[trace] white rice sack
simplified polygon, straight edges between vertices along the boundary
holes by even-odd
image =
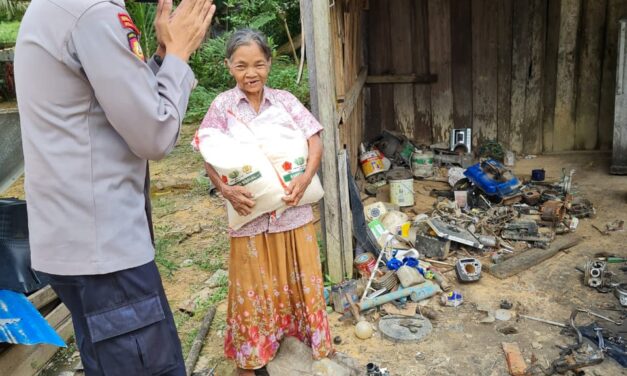
[[[200,151],[205,161],[213,166],[224,182],[231,186],[238,185],[243,186],[252,193],[255,204],[250,215],[243,216],[239,215],[227,199],[227,207],[228,221],[231,229],[236,230],[252,220],[266,213],[274,211],[283,212],[286,206],[282,199],[285,195],[284,189],[280,182],[274,169],[267,158],[257,145],[238,140],[220,130],[211,128],[205,128],[198,131]]]
[[[272,123],[264,122],[261,126],[250,129],[253,133],[262,150],[278,173],[285,184],[289,185],[292,180],[305,172],[308,155],[308,142],[300,129],[296,129],[292,119],[285,111],[273,111]],[[317,175],[315,175],[306,190],[298,205],[304,205],[316,203],[323,197],[324,193],[321,183]],[[236,125],[231,128],[233,132],[247,132],[240,127]],[[245,136],[243,134],[237,138]]]

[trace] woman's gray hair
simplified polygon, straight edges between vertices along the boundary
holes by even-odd
[[[226,45],[226,57],[229,61],[232,56],[239,47],[246,45],[250,45],[250,43],[256,43],[261,49],[267,60],[270,60],[271,56],[271,49],[264,34],[257,30],[247,28],[241,29],[234,32],[229,39]]]

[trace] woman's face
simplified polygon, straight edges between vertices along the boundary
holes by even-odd
[[[230,60],[226,61],[230,73],[235,79],[239,88],[247,95],[252,95],[259,94],[262,90],[267,80],[270,69],[270,60],[267,60],[263,52],[257,43],[251,42],[251,44],[239,46],[232,55]]]

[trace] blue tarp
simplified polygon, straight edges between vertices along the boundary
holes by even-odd
[[[48,344],[66,348],[66,346],[63,340],[48,323],[37,310],[23,294],[7,290],[0,290],[0,342],[4,342],[14,344],[33,345],[38,344]]]

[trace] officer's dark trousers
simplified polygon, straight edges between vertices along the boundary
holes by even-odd
[[[159,273],[154,261],[138,267],[103,275],[66,276],[50,275],[52,288],[71,312],[75,331],[76,342],[79,349],[86,376],[137,376],[152,375],[185,376],[185,370],[181,347],[170,308],[167,302]]]

